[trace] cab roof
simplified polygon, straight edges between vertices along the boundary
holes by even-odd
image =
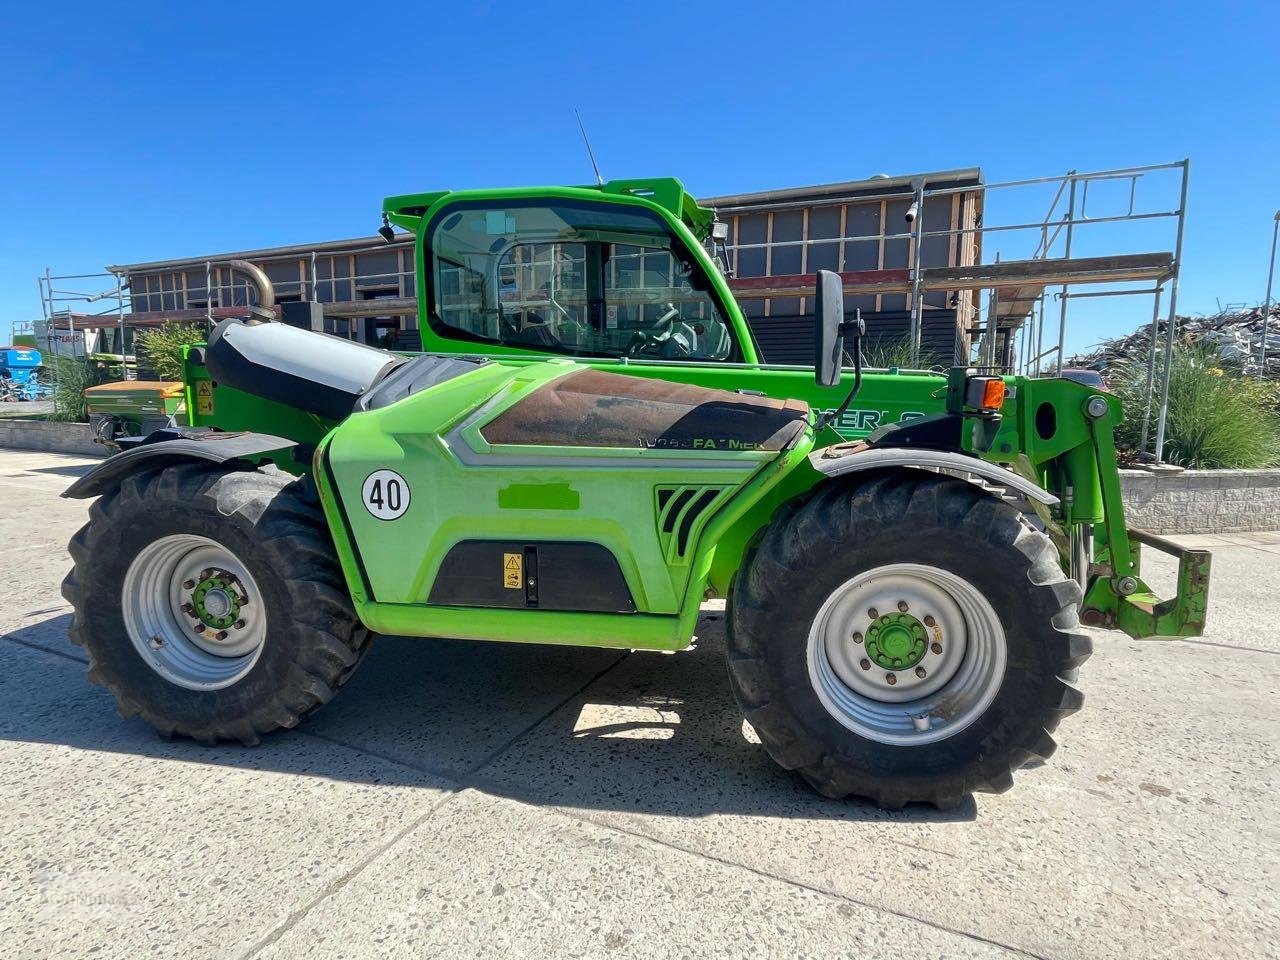
[[[552,190],[568,190],[612,196],[638,198],[654,204],[684,222],[700,239],[704,238],[714,217],[714,211],[698,205],[679,179],[673,178],[647,178],[639,179],[612,180],[598,184],[492,190],[441,191],[407,194],[388,197],[383,201],[383,212],[400,226],[413,230],[429,208],[441,200],[456,194],[459,199],[479,199],[489,195],[500,195],[504,198],[525,196],[535,198]]]

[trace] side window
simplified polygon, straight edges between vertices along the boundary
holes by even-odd
[[[653,247],[628,244],[610,244],[606,251],[604,289],[606,330],[624,333],[627,343],[637,342],[637,337],[646,339],[637,352],[641,356],[656,356],[666,359],[727,360],[733,355],[733,343],[727,326],[708,294],[694,287],[693,266],[677,257],[669,247]]]
[[[698,266],[686,256],[661,219],[647,210],[612,205],[568,202],[555,205],[518,205],[447,211],[431,229],[431,322],[446,336],[575,355],[727,361],[738,357],[733,339]]]
[[[509,345],[521,345],[542,348],[562,347],[571,350],[589,350],[593,342],[589,334],[586,276],[586,244],[573,242],[556,243],[514,243],[498,260],[499,301],[502,324],[501,341]]]

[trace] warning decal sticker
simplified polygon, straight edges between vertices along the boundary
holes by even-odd
[[[196,382],[196,402],[198,415],[205,416],[213,415],[214,409],[212,381],[206,380],[201,380]]]
[[[520,589],[523,581],[523,557],[521,553],[503,553],[503,586],[508,589]]]

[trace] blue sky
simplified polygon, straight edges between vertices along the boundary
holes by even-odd
[[[1073,4],[1003,3],[591,3],[495,2],[449,4],[128,4],[7,4],[0,14],[0,121],[0,343],[10,322],[38,317],[37,272],[85,273],[116,263],[372,233],[382,196],[421,189],[587,181],[591,178],[572,112],[581,109],[606,176],[678,175],[700,195],[977,165],[991,181],[1193,158],[1180,312],[1213,312],[1217,302],[1258,302],[1263,296],[1273,214],[1280,205],[1280,11],[1271,3]],[[1079,346],[1147,320],[1150,307],[1124,297],[1080,310],[1069,342]],[[1001,215],[1041,214],[1039,197],[1000,209]],[[989,245],[1007,258],[1027,253],[1010,239]],[[1128,252],[1153,245],[1130,238]]]

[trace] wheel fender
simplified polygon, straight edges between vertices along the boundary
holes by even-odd
[[[1056,496],[1011,470],[966,454],[941,450],[904,447],[869,447],[861,443],[848,448],[831,447],[811,453],[810,460],[815,469],[830,478],[864,471],[888,468],[910,468],[959,472],[978,477],[995,485],[1012,489],[1045,506],[1054,506],[1060,501]]]
[[[65,498],[84,499],[98,496],[119,486],[125,477],[142,469],[149,469],[183,460],[192,460],[220,463],[252,457],[294,447],[297,442],[280,437],[257,433],[201,432],[189,431],[163,436],[170,431],[158,431],[136,446],[113,455],[75,482],[61,494]]]

